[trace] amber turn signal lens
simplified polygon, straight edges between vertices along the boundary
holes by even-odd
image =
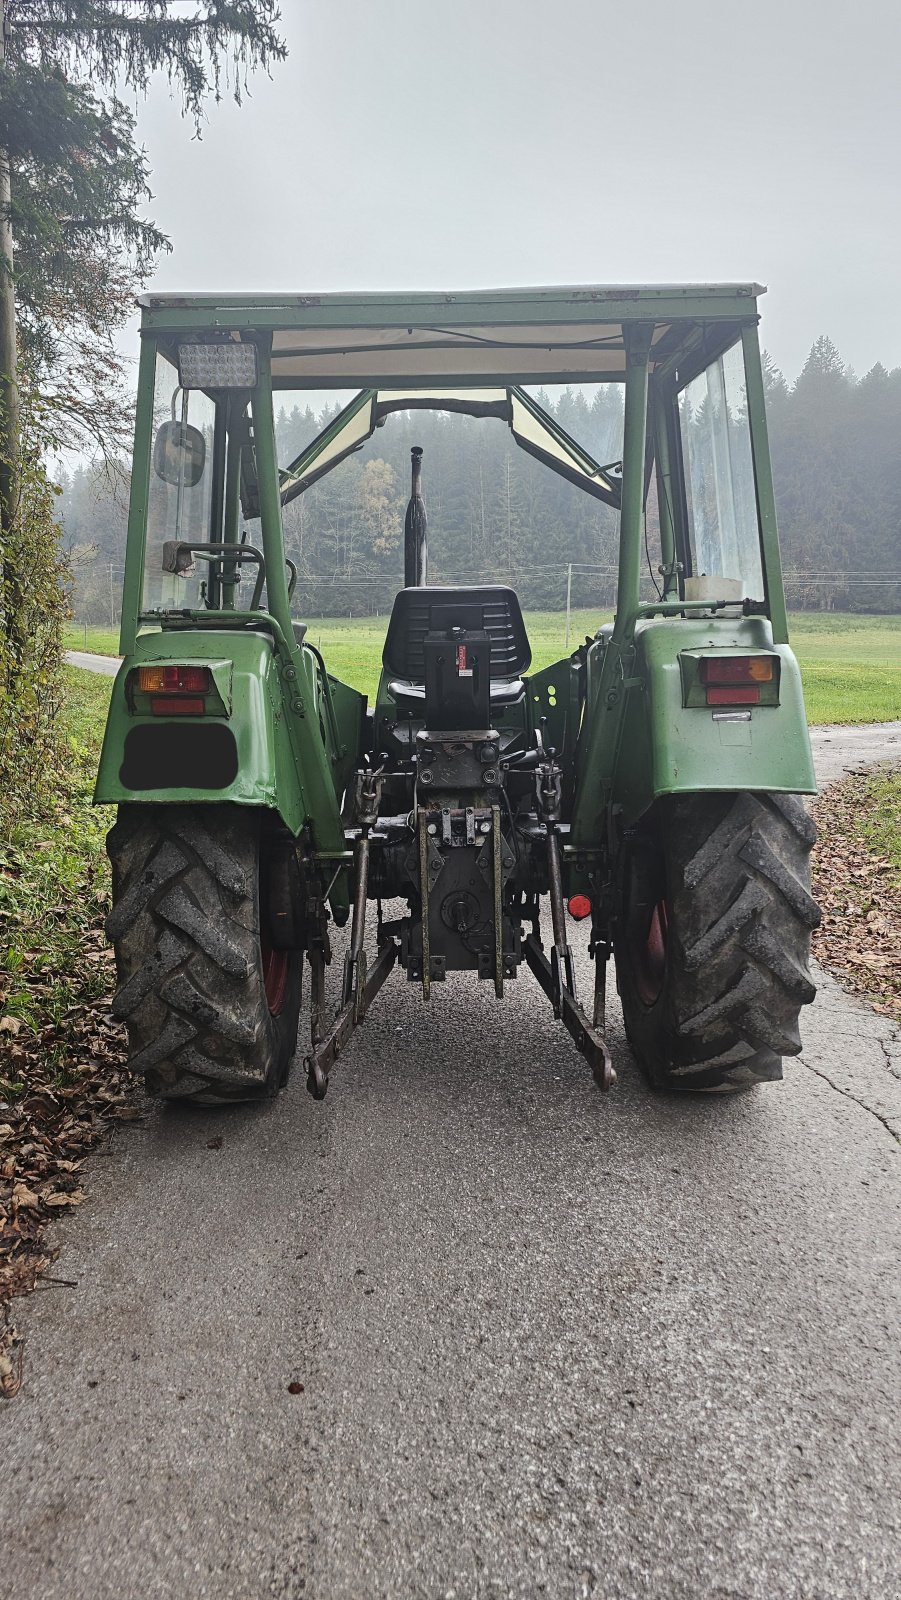
[[[591,914],[591,902],[588,896],[581,894],[575,894],[568,901],[568,909],[571,916],[576,920],[583,920]]]
[[[767,655],[750,656],[705,656],[700,663],[700,680],[702,684],[727,685],[772,682],[774,677],[774,657]]]
[[[207,694],[211,688],[211,673],[208,668],[195,666],[161,664],[140,667],[138,671],[138,687],[144,693],[190,694]]]

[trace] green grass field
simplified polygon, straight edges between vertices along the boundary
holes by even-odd
[[[901,616],[879,617],[830,613],[795,613],[790,620],[792,643],[802,667],[809,720],[813,723],[857,723],[901,719]],[[387,618],[312,620],[309,638],[322,649],[330,670],[341,679],[373,697],[376,686]],[[565,615],[552,612],[526,612],[525,617],[536,669],[549,664],[565,654]],[[110,630],[72,625],[67,631],[66,648],[114,654],[118,647],[117,635]],[[572,613],[570,641],[571,648],[608,617],[586,610]]]

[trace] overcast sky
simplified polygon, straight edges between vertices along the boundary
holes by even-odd
[[[723,0],[640,0],[607,6],[597,0],[282,0],[289,60],[253,81],[245,106],[213,105],[200,143],[161,83],[139,109],[139,127],[153,170],[154,218],[173,241],[152,285],[159,290],[246,291],[496,287],[509,285],[753,280],[767,285],[761,338],[790,380],[795,377],[815,336],[827,332],[860,376],[876,362],[901,366],[901,11],[896,0],[758,0],[750,7]]]

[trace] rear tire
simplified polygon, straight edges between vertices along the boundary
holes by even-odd
[[[255,810],[236,806],[177,806],[123,805],[106,842],[113,869],[113,909],[105,926],[115,948],[118,982],[112,1013],[127,1023],[130,1067],[144,1074],[148,1091],[162,1097],[208,1104],[253,1099],[275,1094],[286,1080],[296,1046],[302,982],[302,952],[273,949],[268,924],[268,818]]]
[[[726,1092],[782,1077],[782,1057],[800,1051],[799,1011],[816,994],[809,972],[810,934],[821,918],[810,892],[809,854],[817,831],[801,799],[793,795],[739,793],[680,797],[661,802],[622,846],[615,945],[617,975],[628,1039],[649,1080],[658,1088]]]

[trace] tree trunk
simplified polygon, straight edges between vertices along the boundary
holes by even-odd
[[[0,622],[10,653],[10,667],[14,676],[22,658],[21,618],[23,598],[17,560],[15,529],[19,508],[20,409],[17,376],[17,339],[13,265],[13,243],[11,219],[11,180],[9,152],[0,148],[0,559],[2,563],[2,611]],[[0,25],[0,65],[5,67],[8,22],[4,0]]]
[[[15,507],[18,451],[19,447],[19,402],[17,378],[17,338],[14,285],[12,276],[13,262],[13,245],[10,218],[11,191],[9,157],[5,150],[0,149],[0,443],[3,447],[0,462],[0,510],[2,514],[4,532]]]

